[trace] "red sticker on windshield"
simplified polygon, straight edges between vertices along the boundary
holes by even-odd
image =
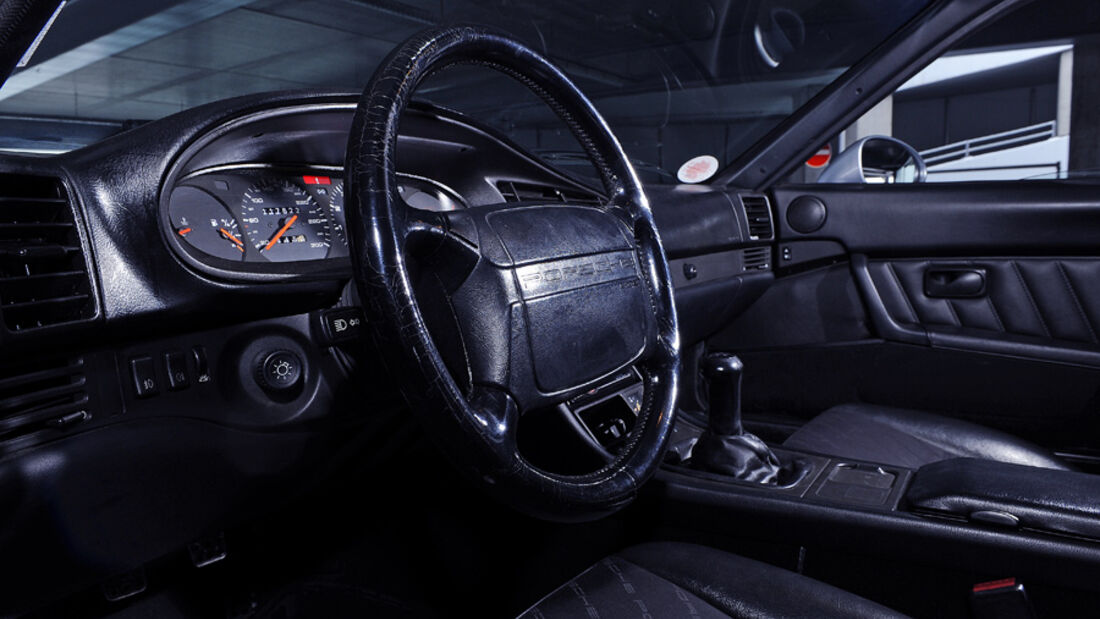
[[[679,169],[677,173],[677,178],[683,183],[699,183],[705,181],[715,174],[719,166],[719,162],[714,156],[708,155],[701,155],[693,158],[684,163]]]

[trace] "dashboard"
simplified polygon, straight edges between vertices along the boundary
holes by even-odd
[[[345,216],[344,159],[357,97],[338,93],[272,93],[216,102],[153,122],[56,158],[0,155],[0,249],[0,420],[0,498],[16,497],[17,514],[0,512],[12,533],[0,542],[0,550],[21,568],[5,581],[19,594],[0,601],[2,615],[181,548],[206,532],[242,522],[281,503],[292,490],[309,487],[337,453],[361,455],[385,439],[407,410],[371,346],[363,345],[365,311],[351,277]],[[649,187],[649,196],[671,265],[684,344],[695,342],[753,300],[770,283],[773,227],[766,196],[697,187]],[[409,208],[443,212],[509,202],[597,204],[605,200],[597,190],[553,168],[494,131],[448,110],[415,104],[402,118],[396,162],[399,197]],[[633,377],[626,374],[572,404],[596,443],[629,427]],[[111,480],[108,501],[89,480]]]

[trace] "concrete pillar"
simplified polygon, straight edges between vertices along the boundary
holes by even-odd
[[[1071,127],[1073,82],[1073,60],[1074,52],[1071,48],[1060,55],[1057,89],[1056,117],[1057,135],[1062,136],[1069,135]]]
[[[843,133],[843,144],[845,148],[857,140],[870,135],[881,135],[892,136],[893,122],[893,95],[887,97],[869,110]]]
[[[1070,124],[1069,165],[1070,170],[1100,170],[1100,107],[1097,103],[1100,99],[1100,82],[1097,78],[1100,73],[1100,37],[1082,38],[1075,43],[1073,56]]]

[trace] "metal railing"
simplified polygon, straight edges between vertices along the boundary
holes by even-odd
[[[1057,121],[1049,121],[1019,129],[984,136],[954,143],[922,151],[920,155],[928,166],[940,164],[965,158],[1040,142],[1053,137],[1057,135]]]

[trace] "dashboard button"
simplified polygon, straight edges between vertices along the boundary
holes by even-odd
[[[257,372],[257,381],[261,387],[268,391],[284,393],[294,389],[301,381],[303,364],[301,358],[293,352],[285,350],[280,350],[268,353],[262,356]]]
[[[173,391],[185,389],[190,386],[190,378],[185,355],[182,352],[174,351],[165,354],[164,359],[168,377],[168,388]]]
[[[321,334],[322,344],[327,346],[360,338],[365,332],[365,319],[362,309],[358,307],[345,307],[322,311],[319,315],[319,322]]]
[[[130,360],[132,378],[136,394],[140,398],[146,398],[156,395],[159,391],[154,363],[152,357],[141,357]]]

